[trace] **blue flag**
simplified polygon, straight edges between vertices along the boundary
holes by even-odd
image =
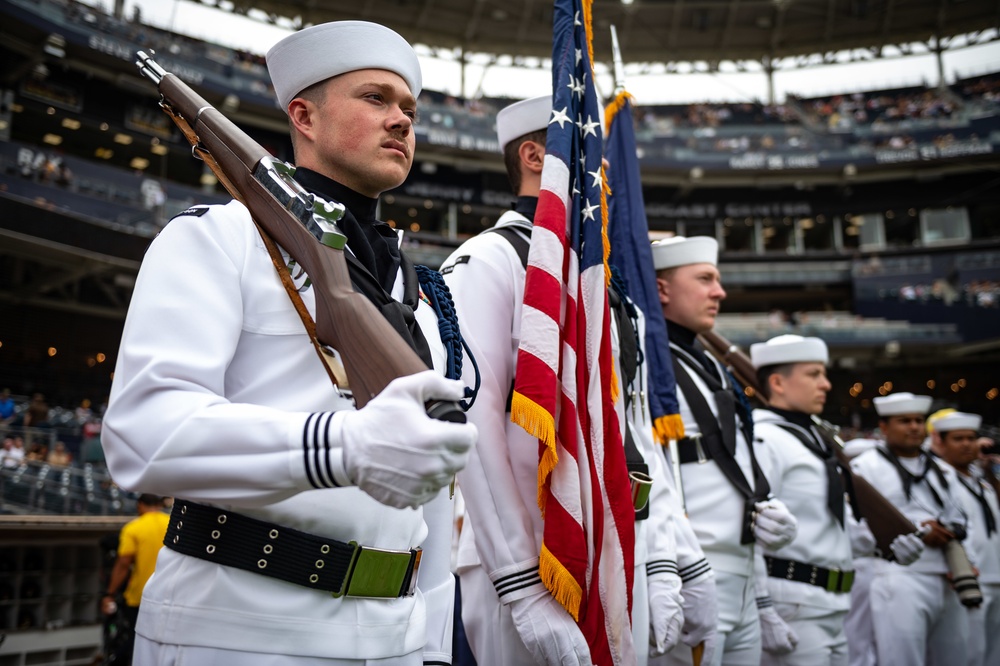
[[[657,438],[661,444],[683,437],[683,424],[680,417],[666,323],[659,300],[640,178],[630,94],[622,91],[606,108],[607,141],[606,156],[610,163],[609,178],[610,187],[608,231],[611,245],[610,263],[621,271],[629,296],[645,316],[645,359],[649,387],[648,404]]]

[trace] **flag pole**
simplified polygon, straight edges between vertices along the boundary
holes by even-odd
[[[610,27],[612,44],[614,81],[615,81],[614,95],[616,96],[625,90],[625,83],[624,66],[623,62],[615,25],[613,23]]]
[[[612,46],[614,80],[615,82],[614,95],[616,99],[626,91],[623,59],[615,25],[610,26]],[[686,515],[686,502],[684,498],[682,479],[680,470],[679,451],[677,439],[672,437],[668,441],[668,448],[671,458],[674,483]],[[694,666],[700,666],[703,659],[705,647],[704,640],[697,645],[692,647],[692,659]],[[610,126],[610,117],[606,120]]]

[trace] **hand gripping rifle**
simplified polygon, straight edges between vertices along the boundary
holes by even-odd
[[[892,559],[891,543],[897,536],[917,532],[917,527],[886,499],[864,478],[851,472],[847,457],[843,451],[844,442],[838,436],[839,428],[813,415],[813,423],[833,443],[831,447],[850,475],[858,505],[874,536],[880,555],[887,559]],[[743,384],[753,389],[757,398],[766,405],[766,400],[758,385],[756,371],[748,357],[735,345],[713,330],[699,335],[705,346],[722,362],[732,368],[735,375]]]
[[[426,370],[426,366],[364,295],[353,290],[344,254],[346,237],[335,224],[344,213],[344,206],[309,193],[292,178],[294,167],[273,157],[269,153],[173,74],[167,72],[141,50],[136,64],[142,75],[153,81],[161,94],[160,105],[191,142],[194,155],[206,162],[233,197],[247,206],[267,245],[276,242],[306,271],[316,291],[315,338],[328,358],[334,349],[341,355],[356,405],[360,409],[394,379]],[[445,421],[465,422],[464,413],[456,402],[438,401],[427,404],[428,415]]]

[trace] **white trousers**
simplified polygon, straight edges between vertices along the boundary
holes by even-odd
[[[877,574],[872,583],[870,597],[878,666],[952,666],[967,663],[969,630],[967,612],[943,574],[931,574],[911,572],[902,567],[886,563],[877,568]]]
[[[748,577],[716,571],[715,575],[719,613],[717,642],[713,662],[702,666],[758,666],[761,662],[761,643],[760,626],[757,611],[753,576]],[[664,656],[648,660],[651,666],[687,666],[693,664],[691,648],[682,643]]]
[[[794,651],[786,655],[775,655],[764,651],[761,662],[762,666],[848,666],[848,648],[844,628],[845,611],[837,611],[798,604],[776,602],[774,606],[777,613],[797,634],[799,641]]]
[[[647,666],[649,658],[650,624],[650,616],[647,579],[644,563],[635,567],[633,588],[632,623],[633,642],[637,666]]]
[[[980,608],[968,609],[969,629],[969,649],[968,662],[969,666],[989,666],[1000,664],[1000,584],[981,584],[980,585],[984,600]]]
[[[524,645],[514,626],[508,606],[500,603],[493,584],[482,567],[473,567],[461,571],[459,575],[462,595],[462,618],[469,645],[479,666],[520,666],[534,664],[533,658]]]
[[[334,666],[421,666],[423,659],[422,649],[406,655],[381,659],[335,659],[327,658],[254,653],[193,646],[184,646],[157,643],[136,634],[133,666]]]
[[[866,557],[854,559],[855,577],[851,591],[851,605],[844,623],[844,628],[848,646],[849,666],[875,666],[876,662],[874,629],[872,622],[870,599],[870,588],[874,573],[874,559]]]

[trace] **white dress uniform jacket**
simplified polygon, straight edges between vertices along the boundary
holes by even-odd
[[[312,448],[323,445],[303,436],[312,414],[354,408],[334,390],[244,205],[234,202],[174,218],[151,244],[140,270],[125,327],[103,434],[109,468],[121,486],[205,503],[324,537],[397,551],[424,546],[418,595],[395,599],[332,598],[330,594],[161,549],[154,576],[145,588],[137,631],[142,637],[164,643],[291,656],[378,659],[424,651],[424,659],[450,661],[453,579],[449,572],[451,510],[446,494],[417,510],[397,510],[379,503],[355,487],[314,488],[307,473]],[[433,309],[420,304],[415,313],[439,369],[445,360]],[[311,314],[316,310],[313,288],[300,293]],[[402,276],[398,275],[393,296],[402,295]]]
[[[798,428],[816,441],[822,441],[811,427],[807,432],[770,410],[758,409],[754,411],[754,437],[757,442],[756,454],[771,487],[771,493],[785,504],[798,521],[798,533],[790,544],[776,551],[765,550],[766,555],[839,571],[853,571],[851,544],[847,529],[841,525],[828,506],[828,477],[825,463],[786,428]],[[767,588],[778,612],[800,638],[796,651],[779,659],[784,664],[847,663],[847,648],[843,625],[850,602],[850,593],[832,592],[812,584],[788,580],[773,575],[767,577]],[[844,505],[845,526],[853,514],[845,498]],[[765,652],[765,662],[772,658]]]
[[[702,463],[694,462],[681,465],[682,488],[688,516],[698,542],[715,576],[718,594],[719,634],[715,655],[715,664],[755,664],[759,662],[761,646],[754,587],[754,544],[741,544],[745,499],[731,483],[713,459]],[[755,488],[750,449],[737,414],[735,459],[750,488]],[[677,390],[679,405],[686,437],[698,435],[700,430],[683,391]],[[670,665],[691,663],[691,650],[682,643],[657,662]],[[695,371],[687,371],[716,417],[718,412],[713,393]],[[676,344],[670,343],[671,352],[685,368],[695,367],[698,363]],[[726,373],[714,358],[707,356],[727,382]],[[679,562],[683,579],[686,567]]]
[[[950,664],[965,663],[968,647],[968,624],[965,611],[947,580],[948,567],[942,548],[926,548],[918,560],[905,567],[880,559],[873,560],[873,581],[869,590],[878,666],[909,666],[913,664]],[[938,520],[944,524],[966,524],[966,519],[956,495],[958,481],[953,469],[936,461],[942,472],[944,485],[933,470],[911,487],[911,497],[907,498],[901,478],[895,467],[878,451],[880,447],[861,454],[851,462],[852,469],[866,479],[917,527],[927,520]],[[917,458],[901,458],[900,462],[910,473],[920,475],[931,459],[925,453]],[[941,499],[943,506],[938,504],[934,492]]]

